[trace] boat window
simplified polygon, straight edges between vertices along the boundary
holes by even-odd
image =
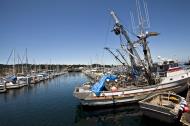
[[[170,80],[173,80],[173,78],[170,78]]]
[[[168,62],[169,61],[164,61],[163,64],[167,64]]]
[[[184,78],[184,76],[180,76],[183,78]]]
[[[163,66],[160,66],[160,69],[163,69]]]
[[[174,61],[169,61],[169,64],[174,64]]]

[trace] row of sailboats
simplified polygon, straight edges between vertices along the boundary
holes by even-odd
[[[17,58],[20,59],[21,64],[19,64],[19,61],[17,65],[15,62],[15,50],[13,49],[8,59],[6,66],[8,70],[4,70],[3,73],[4,71],[5,76],[1,77],[0,80],[0,93],[6,92],[9,89],[14,89],[24,87],[24,86],[28,86],[30,84],[35,84],[42,81],[49,79],[51,79],[57,76],[64,74],[66,72],[60,72],[60,70],[59,69],[51,70],[37,70],[35,71],[31,69],[30,71],[29,68],[27,54],[27,50],[26,48],[26,53],[25,55],[26,59],[26,63],[24,64],[20,58],[21,57]],[[13,55],[13,58],[12,71],[9,64],[8,66],[8,63],[12,55]],[[20,65],[22,67],[21,70],[23,72],[19,73],[20,68],[19,70]],[[15,68],[18,67],[17,69]]]

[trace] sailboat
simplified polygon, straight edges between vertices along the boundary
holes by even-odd
[[[24,86],[25,86],[25,85],[22,80],[24,78],[22,77],[17,77],[16,73],[15,64],[15,49],[13,49],[9,57],[10,58],[12,55],[13,53],[13,69],[12,74],[10,74],[4,77],[3,80],[3,84],[4,84],[6,89],[13,89],[20,88]],[[9,59],[7,60],[9,61]]]
[[[116,105],[126,103],[134,103],[139,101],[145,98],[150,94],[163,92],[172,91],[176,93],[180,93],[184,91],[188,88],[188,83],[189,77],[188,71],[184,69],[179,65],[177,61],[174,60],[164,59],[157,63],[153,63],[150,50],[148,44],[147,39],[150,37],[160,35],[156,32],[148,32],[143,29],[143,23],[140,23],[140,31],[136,41],[132,41],[128,35],[128,32],[120,22],[114,11],[110,11],[115,23],[113,30],[116,35],[120,35],[124,37],[126,41],[126,45],[125,43],[121,45],[122,49],[129,54],[130,66],[126,65],[129,74],[122,75],[122,74],[118,75],[108,74],[103,75],[98,82],[94,83],[87,83],[75,88],[73,94],[79,100],[82,105],[92,106],[111,105]],[[138,44],[142,46],[143,54],[144,58],[142,59],[139,55],[135,48],[135,44]],[[138,19],[142,22],[143,22],[143,19]],[[141,15],[138,17],[142,17]]]
[[[3,93],[7,91],[6,86],[6,85],[3,80],[4,79],[0,78],[0,93]]]

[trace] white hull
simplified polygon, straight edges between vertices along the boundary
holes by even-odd
[[[74,94],[74,96],[79,98],[81,102],[82,105],[86,105],[91,106],[115,104],[124,103],[132,103],[137,102],[143,99],[151,94],[158,92],[161,92],[172,91],[176,93],[180,93],[184,91],[188,88],[188,83],[187,85],[188,78],[186,78],[173,82],[164,84],[160,84],[148,86],[131,89],[126,89],[128,88],[118,91],[114,92],[108,91],[103,91],[99,97],[95,96],[95,94],[94,93],[90,91],[84,92],[83,93],[86,97],[81,98],[77,97],[80,95],[80,91],[79,94],[75,91]]]
[[[6,87],[5,86],[5,85],[0,83],[0,93],[3,93],[7,91]]]
[[[20,88],[25,86],[25,84],[16,84],[18,83],[14,84],[12,82],[8,82],[7,84],[6,82],[6,89],[13,89]]]

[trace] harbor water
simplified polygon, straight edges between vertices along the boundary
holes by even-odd
[[[157,120],[149,119],[143,116],[137,105],[133,104],[132,105],[116,106],[101,108],[85,108],[81,106],[78,100],[74,98],[72,94],[75,86],[80,85],[87,81],[90,81],[88,77],[81,73],[68,73],[51,80],[49,80],[33,85],[19,89],[14,90],[10,90],[6,93],[0,94],[0,126],[90,126],[151,126],[160,126],[169,125],[164,123]]]

